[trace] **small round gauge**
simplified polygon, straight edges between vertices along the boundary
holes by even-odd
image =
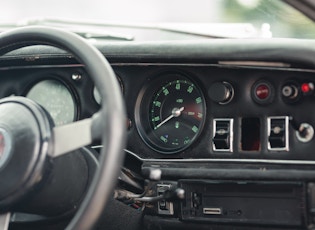
[[[171,74],[161,78],[157,81],[150,84],[150,86],[143,90],[140,95],[137,102],[136,119],[137,127],[142,138],[150,147],[159,152],[166,154],[172,154],[183,150],[190,146],[199,135],[203,127],[205,120],[205,115],[206,109],[204,96],[199,88],[192,82],[183,76],[175,74]]]
[[[46,110],[51,116],[56,126],[58,126],[70,123],[74,121],[77,112],[75,103],[72,95],[68,88],[61,82],[57,80],[49,79],[51,80],[44,80],[39,82],[31,88],[29,92],[27,93],[26,97],[33,100],[39,104],[46,109]]]

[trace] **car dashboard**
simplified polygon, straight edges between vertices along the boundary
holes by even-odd
[[[242,40],[219,39],[206,41],[162,42],[106,42],[95,45],[109,61],[117,77],[126,105],[126,129],[128,137],[125,149],[126,158],[124,168],[137,174],[152,197],[160,195],[169,188],[180,189],[185,195],[176,199],[166,199],[144,204],[142,227],[146,229],[229,229],[304,229],[314,224],[315,168],[314,142],[315,110],[315,51],[310,48],[315,42],[283,39],[259,40]],[[24,96],[36,101],[48,111],[57,126],[90,117],[100,109],[100,98],[94,84],[80,63],[70,54],[55,48],[44,46],[34,46],[13,51],[0,58],[0,98],[12,96]],[[90,147],[94,150],[101,148],[100,143],[96,142]]]

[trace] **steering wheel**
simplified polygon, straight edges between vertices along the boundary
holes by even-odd
[[[0,55],[16,49],[32,45],[48,45],[60,48],[69,52],[77,58],[84,66],[88,74],[94,81],[96,87],[100,93],[102,99],[101,110],[90,118],[59,127],[53,127],[48,114],[42,107],[27,98],[19,97],[11,97],[0,100],[0,209],[2,213],[0,217],[0,229],[7,229],[10,217],[9,213],[14,210],[14,206],[38,188],[47,173],[53,165],[54,160],[63,155],[92,143],[93,140],[100,139],[103,146],[99,160],[100,165],[78,210],[66,229],[91,229],[99,218],[108,199],[111,195],[123,160],[123,149],[126,140],[125,125],[125,110],[121,92],[112,68],[102,54],[93,46],[77,35],[63,30],[39,26],[31,26],[12,30],[0,34]]]

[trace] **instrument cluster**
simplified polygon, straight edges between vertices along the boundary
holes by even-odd
[[[285,69],[230,67],[219,65],[137,65],[113,65],[125,99],[127,111],[127,123],[128,141],[126,149],[142,159],[186,159],[207,160],[211,159],[294,160],[315,160],[315,156],[311,153],[315,147],[314,133],[315,121],[315,100],[314,73],[310,71],[292,70]],[[1,79],[2,88],[0,96],[4,97],[12,95],[25,96],[37,102],[44,107],[51,116],[57,126],[90,117],[100,109],[100,99],[94,84],[84,71],[83,66],[65,66],[65,67],[10,69],[1,70],[1,75],[8,76]],[[17,77],[20,84],[13,84]]]
[[[129,106],[129,117],[134,123],[134,127],[130,129],[128,149],[143,159],[153,160],[158,159],[187,159],[202,160],[221,159],[276,160],[315,160],[311,150],[315,147],[314,133],[315,117],[315,108],[314,73],[309,71],[294,70],[271,68],[257,68],[214,66],[188,66],[173,67],[179,71],[173,71],[168,68],[156,66],[151,66],[149,71],[137,73],[137,85],[138,93],[135,98],[129,97],[127,103],[134,103],[134,107]],[[134,74],[142,67],[137,66],[129,67]]]

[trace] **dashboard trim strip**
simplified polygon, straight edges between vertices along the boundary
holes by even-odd
[[[250,159],[207,159],[203,158],[197,159],[149,159],[151,158],[145,159],[140,157],[136,154],[129,150],[125,149],[124,150],[125,152],[133,156],[139,160],[143,162],[176,162],[180,163],[191,162],[189,163],[197,162],[195,163],[202,162],[206,162],[217,163],[215,162],[221,163],[219,162],[228,163],[255,163],[274,164],[286,164],[295,165],[293,164],[302,165],[315,165],[315,161],[292,160],[278,160]],[[102,148],[102,146],[94,146],[91,148]]]
[[[228,68],[251,69],[264,69],[281,71],[300,72],[306,72],[315,73],[315,69],[300,68],[292,67],[277,67],[272,65],[264,66],[256,65],[258,66],[244,65],[233,65],[221,64],[221,61],[218,61],[218,64],[214,64],[194,63],[179,63],[173,62],[175,63],[164,63],[160,62],[152,63],[154,62],[142,63],[125,63],[113,62],[109,64],[112,66],[161,66],[159,65],[168,66],[181,66],[202,67],[221,67]],[[0,71],[3,70],[26,69],[39,68],[56,68],[65,67],[69,68],[74,67],[84,67],[84,65],[80,64],[55,64],[51,65],[48,64],[44,65],[35,65],[13,66],[6,66],[0,67]]]

